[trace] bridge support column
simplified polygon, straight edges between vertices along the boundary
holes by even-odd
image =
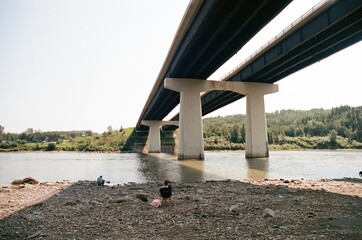
[[[160,130],[161,126],[170,125],[174,125],[178,126],[178,121],[163,121],[147,120],[143,120],[142,123],[143,125],[148,126],[149,126],[149,134],[148,138],[149,142],[148,152],[151,153],[160,153],[161,151],[161,143]]]
[[[142,123],[144,125],[149,126],[149,134],[148,139],[149,141],[148,152],[153,153],[157,153],[161,152],[161,148],[160,131],[160,126],[161,128],[160,122],[162,121],[147,121],[143,120]]]
[[[200,92],[202,92],[204,88],[204,82],[206,82],[202,80],[188,79],[166,79],[165,84],[165,88],[180,92],[180,106],[179,127],[179,131],[178,135],[179,141],[178,158],[179,160],[190,159],[204,159],[204,149],[203,132],[201,108],[201,103]]]
[[[248,158],[258,158],[269,157],[267,131],[264,99],[264,95],[278,91],[276,87],[277,85],[265,84],[262,86],[250,86],[247,94],[246,95],[246,134],[246,147],[245,156]]]
[[[178,79],[166,78],[164,84],[165,88],[180,92],[180,105],[179,140],[179,148],[178,159],[194,159],[192,158],[204,159],[204,154],[201,103],[200,92],[215,90],[233,91],[245,95],[247,99],[247,115],[246,138],[246,157],[251,158],[269,157],[268,147],[266,123],[264,101],[264,95],[277,92],[278,90],[278,85],[272,84],[239,82],[200,80],[198,79]]]

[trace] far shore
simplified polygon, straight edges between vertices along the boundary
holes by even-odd
[[[26,153],[33,152],[50,153],[54,152],[54,153],[58,152],[83,153],[146,153],[147,155],[147,152],[126,151],[71,151],[59,150],[51,151],[39,150],[35,151],[29,150],[30,151],[24,150],[8,150],[0,149],[0,153]],[[309,149],[306,148],[302,149],[273,149],[269,149],[269,152],[273,152],[292,151],[301,151],[299,152],[308,151],[353,151],[358,152],[362,151],[362,149],[349,148],[337,149]],[[243,152],[246,150],[242,149],[238,149],[236,150],[230,149],[223,149],[217,150],[219,149],[215,149],[211,150],[205,150],[205,152]],[[174,154],[178,154],[175,152],[166,152],[164,153]]]

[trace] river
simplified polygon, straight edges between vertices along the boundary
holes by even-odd
[[[362,170],[362,151],[271,151],[269,159],[246,159],[244,151],[220,152],[211,152],[205,151],[205,160],[188,160],[178,161],[176,155],[164,154],[114,153],[89,153],[67,152],[32,152],[0,153],[0,185],[6,186],[16,179],[21,179],[30,176],[41,182],[52,182],[64,180],[76,181],[81,180],[95,180],[100,175],[113,184],[121,184],[129,182],[135,182],[140,183],[150,181],[162,181],[166,179],[176,182],[187,182],[213,180],[233,179],[237,180],[250,179],[258,180],[267,178],[272,179],[310,179],[358,177],[358,173]]]

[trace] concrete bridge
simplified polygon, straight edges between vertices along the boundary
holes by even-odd
[[[324,1],[304,15],[226,76],[220,81],[205,80],[233,54],[239,50],[255,33],[285,7],[290,1],[272,1],[191,1],[182,21],[166,60],[137,124],[138,131],[144,129],[143,121],[155,120],[160,121],[180,102],[180,113],[170,120],[179,122],[179,148],[178,159],[203,158],[202,116],[239,99],[246,96],[247,104],[246,156],[251,158],[262,157],[268,157],[268,145],[267,141],[264,102],[264,95],[278,91],[278,87],[274,83],[291,74],[355,43],[362,39],[362,1]],[[245,14],[245,8],[249,9],[249,14]],[[260,16],[264,16],[262,24],[260,21]],[[201,91],[205,93],[200,97]]]

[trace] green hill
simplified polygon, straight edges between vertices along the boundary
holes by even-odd
[[[362,149],[362,107],[341,106],[330,110],[314,109],[306,111],[298,110],[283,110],[266,114],[267,121],[269,146],[271,150],[298,149]],[[47,132],[35,131],[31,128],[20,134],[3,132],[5,128],[0,125],[0,151],[52,151],[56,150],[65,151],[89,151],[112,152],[142,152],[146,147],[148,132],[138,132],[133,128],[115,130],[110,129],[102,134],[89,131],[55,131]],[[244,149],[245,137],[246,115],[239,114],[222,117],[203,118],[205,150],[237,150]],[[176,130],[176,139],[173,133],[161,132],[162,152],[170,152],[175,151],[177,136]]]
[[[362,148],[362,107],[341,106],[330,110],[318,109],[314,109],[305,111],[301,110],[283,110],[266,114],[268,131],[268,141],[270,145],[270,149],[329,149]],[[207,118],[203,119],[204,127],[205,149],[237,149],[244,148],[245,136],[246,116],[240,114],[231,116]]]

